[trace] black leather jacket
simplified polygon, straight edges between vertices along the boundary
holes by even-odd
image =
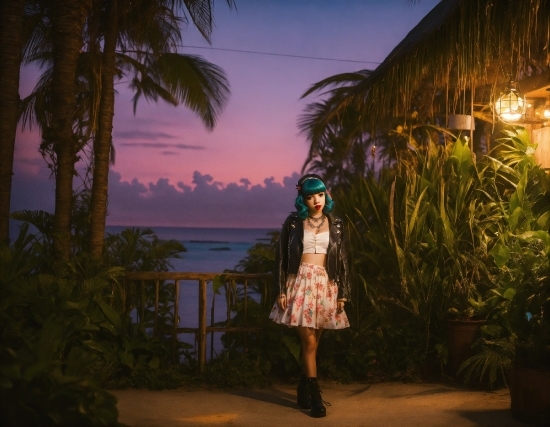
[[[286,278],[288,274],[297,274],[301,260],[303,249],[303,238],[304,232],[303,221],[295,212],[288,216],[283,225],[276,252],[276,263],[274,281],[274,295],[278,295],[285,292],[286,286]],[[345,299],[349,302],[351,298],[351,292],[348,277],[344,230],[342,220],[329,214],[327,216],[329,223],[329,245],[327,250],[326,267],[328,278],[336,283],[338,287],[338,299]]]

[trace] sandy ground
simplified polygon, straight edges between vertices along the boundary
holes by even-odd
[[[183,388],[163,391],[135,390],[123,390],[111,391],[118,397],[119,420],[129,426],[136,427],[216,426],[276,426],[287,427],[300,426],[309,427],[314,426],[425,427],[477,426],[490,427],[524,427],[529,425],[512,418],[510,410],[510,397],[507,389],[490,392],[473,390],[450,384],[405,384],[401,383],[361,384],[346,385],[320,382],[324,400],[331,402],[326,418],[314,419],[309,416],[309,411],[299,409],[295,402],[295,388],[291,385],[280,385],[259,389],[211,390]]]

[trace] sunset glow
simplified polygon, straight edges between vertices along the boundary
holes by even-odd
[[[430,0],[411,5],[404,0],[378,1],[351,0],[347,1],[309,0],[300,2],[281,0],[263,1],[237,0],[237,12],[216,6],[212,47],[333,59],[364,61],[371,63],[333,61],[181,47],[180,52],[201,56],[224,69],[231,86],[230,99],[214,130],[209,133],[195,115],[183,107],[174,107],[161,102],[155,104],[140,100],[134,117],[128,82],[118,82],[113,135],[116,158],[111,174],[108,224],[154,224],[192,226],[219,224],[223,216],[223,226],[273,226],[292,208],[292,193],[289,189],[264,195],[270,206],[284,206],[262,219],[245,218],[237,200],[228,198],[217,216],[194,211],[205,207],[188,197],[196,188],[196,177],[211,176],[209,184],[221,190],[233,185],[249,195],[253,187],[267,191],[272,187],[266,181],[284,188],[285,176],[291,188],[291,175],[300,173],[309,148],[305,137],[299,134],[296,123],[305,105],[314,98],[300,100],[300,96],[314,83],[334,74],[375,67],[407,33],[438,1]],[[53,182],[48,182],[49,170],[37,150],[40,137],[35,126],[32,131],[19,132],[17,141],[12,209],[53,209]],[[172,194],[172,201],[179,200],[181,210],[194,214],[157,218],[158,210],[145,209],[146,196],[150,198],[163,187]],[[33,88],[36,70],[24,70],[21,77],[21,92],[24,97]],[[183,45],[209,47],[190,24]],[[139,198],[121,202],[121,188],[139,188],[144,191],[130,193]]]

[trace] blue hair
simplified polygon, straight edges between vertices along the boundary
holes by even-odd
[[[298,215],[302,219],[306,219],[308,215],[308,209],[304,201],[304,197],[322,192],[325,192],[325,205],[323,209],[323,213],[326,214],[330,213],[333,209],[334,203],[327,191],[325,184],[319,177],[308,177],[307,175],[301,179],[298,184],[300,188],[298,191],[298,195],[295,200],[295,205]]]

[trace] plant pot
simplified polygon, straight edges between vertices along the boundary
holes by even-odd
[[[449,352],[449,366],[452,374],[456,374],[462,363],[472,355],[472,345],[479,336],[479,328],[486,322],[483,320],[447,320],[447,332]]]
[[[448,128],[454,130],[475,130],[475,122],[472,116],[470,115],[453,114],[448,116]]]
[[[528,368],[513,367],[510,371],[509,376],[509,385],[511,400],[511,411],[514,418],[524,422],[545,426],[550,426],[550,370],[543,370]]]

